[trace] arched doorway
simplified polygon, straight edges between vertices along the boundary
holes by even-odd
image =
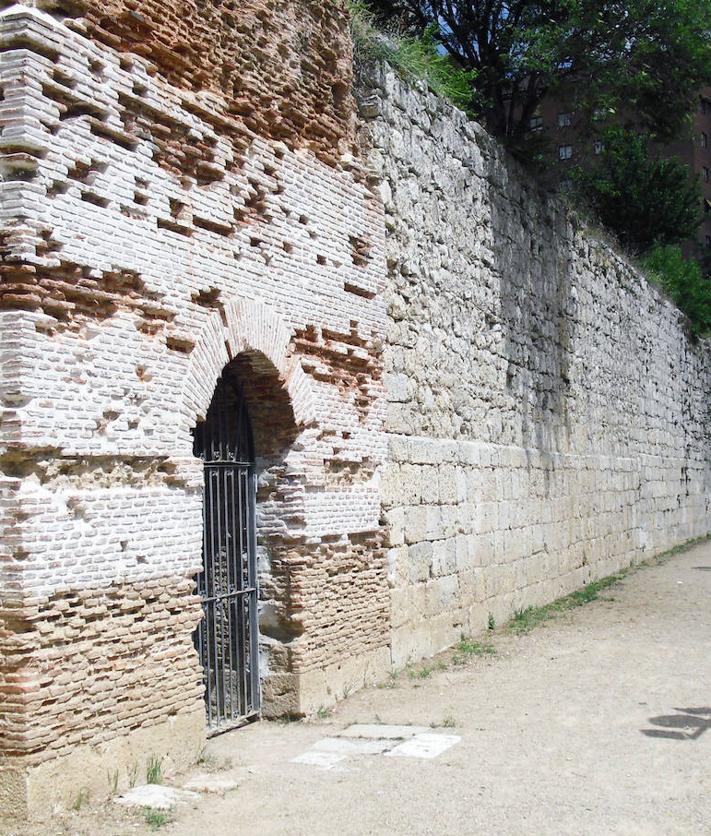
[[[227,367],[218,381],[205,421],[198,423],[194,431],[194,454],[204,461],[203,544],[203,567],[197,579],[198,593],[201,597],[204,616],[195,634],[195,643],[203,667],[207,721],[209,732],[223,731],[259,714],[260,706],[258,616],[255,517],[256,488],[255,455],[251,422],[243,387]]]

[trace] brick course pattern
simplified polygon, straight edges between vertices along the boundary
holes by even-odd
[[[202,548],[202,470],[192,453],[191,428],[206,415],[217,379],[228,362],[243,380],[252,411],[260,473],[258,501],[262,623],[261,661],[266,713],[305,714],[384,674],[389,665],[388,599],[378,485],[385,449],[381,349],[385,328],[382,209],[364,184],[363,170],[355,158],[350,49],[345,14],[337,3],[265,2],[182,3],[179,15],[169,3],[48,3],[7,6],[0,14],[0,122],[3,157],[2,276],[0,281],[3,541],[0,562],[0,798],[10,795],[19,814],[72,803],[79,788],[69,779],[52,783],[44,794],[32,783],[49,759],[68,758],[88,744],[109,758],[120,738],[141,741],[138,750],[121,756],[119,788],[150,755],[175,763],[201,743],[159,732],[171,718],[203,714],[199,664],[190,639],[202,612],[193,588]],[[84,779],[94,794],[109,792],[106,768]]]
[[[681,314],[605,243],[597,240],[550,195],[543,194],[480,127],[425,90],[409,87],[381,67],[367,75],[358,97],[372,169],[386,211],[389,319],[384,374],[388,398],[389,455],[381,495],[389,528],[389,578],[392,595],[392,654],[395,665],[437,652],[466,634],[484,629],[491,613],[499,623],[518,608],[541,604],[677,543],[710,532],[711,474],[708,412],[711,371],[710,344],[687,339]]]
[[[228,364],[249,402],[256,443],[261,675],[265,714],[309,714],[412,659],[428,655],[524,605],[540,603],[709,528],[708,345],[689,342],[679,314],[612,250],[577,225],[552,198],[540,194],[479,127],[437,99],[377,69],[353,97],[351,47],[343,3],[317,0],[107,0],[0,2],[0,252],[0,807],[7,816],[43,815],[89,789],[94,799],[143,779],[151,757],[177,769],[197,758],[206,733],[200,669],[191,635],[202,614],[193,579],[201,567],[203,472],[193,455],[192,428],[206,417],[217,380]]]

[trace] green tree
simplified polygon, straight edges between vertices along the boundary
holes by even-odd
[[[593,166],[573,172],[577,187],[585,201],[591,206],[602,223],[616,234],[623,243],[639,253],[644,253],[656,245],[670,245],[679,243],[695,236],[701,217],[702,198],[698,181],[690,178],[688,166],[675,159],[656,159],[649,154],[649,138],[617,127],[605,132],[604,150]]]
[[[711,80],[711,2],[703,0],[542,0],[372,0],[372,4],[384,19],[397,20],[407,31],[422,32],[434,23],[442,46],[462,68],[474,71],[475,99],[483,103],[480,118],[514,150],[524,142],[529,120],[544,97],[573,87],[583,100],[579,104],[591,114],[599,107],[633,115],[636,125],[659,139],[669,139],[675,134],[694,105],[699,88]]]
[[[703,336],[711,334],[711,279],[703,274],[698,262],[685,258],[678,246],[657,246],[648,253],[643,262],[647,272],[669,295],[678,307],[689,316],[691,333],[696,336]]]

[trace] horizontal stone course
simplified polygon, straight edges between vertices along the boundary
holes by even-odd
[[[207,415],[218,378],[226,371],[243,389],[255,438],[262,706],[265,716],[310,714],[414,659],[434,653],[524,606],[541,604],[709,528],[709,345],[688,340],[681,315],[622,258],[537,187],[477,125],[420,86],[408,86],[383,67],[361,72],[359,133],[351,90],[351,49],[345,5],[314,0],[186,3],[72,2],[15,4],[0,9],[0,129],[5,150],[0,227],[0,526],[0,797],[25,814],[72,802],[83,785],[82,763],[91,764],[91,792],[112,792],[106,768],[119,770],[121,787],[156,754],[179,766],[196,757],[205,736],[202,673],[191,637],[202,614],[194,580],[202,565],[204,466],[193,454],[193,430]]]
[[[384,375],[387,394],[388,458],[380,486],[388,533],[388,578],[392,596],[393,660],[397,664],[431,654],[486,626],[490,614],[499,622],[517,608],[544,603],[655,552],[709,531],[709,427],[706,418],[711,380],[709,344],[688,339],[681,314],[615,251],[580,225],[553,196],[544,194],[480,127],[420,85],[408,86],[384,66],[365,69],[359,97],[372,169],[385,208],[388,330]]]

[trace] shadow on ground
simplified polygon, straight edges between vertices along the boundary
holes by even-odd
[[[662,727],[658,729],[641,729],[642,734],[651,737],[681,740],[695,740],[711,728],[711,706],[701,708],[675,708],[676,714],[664,715],[648,718],[651,724]],[[679,731],[667,730],[668,729],[680,729]]]

